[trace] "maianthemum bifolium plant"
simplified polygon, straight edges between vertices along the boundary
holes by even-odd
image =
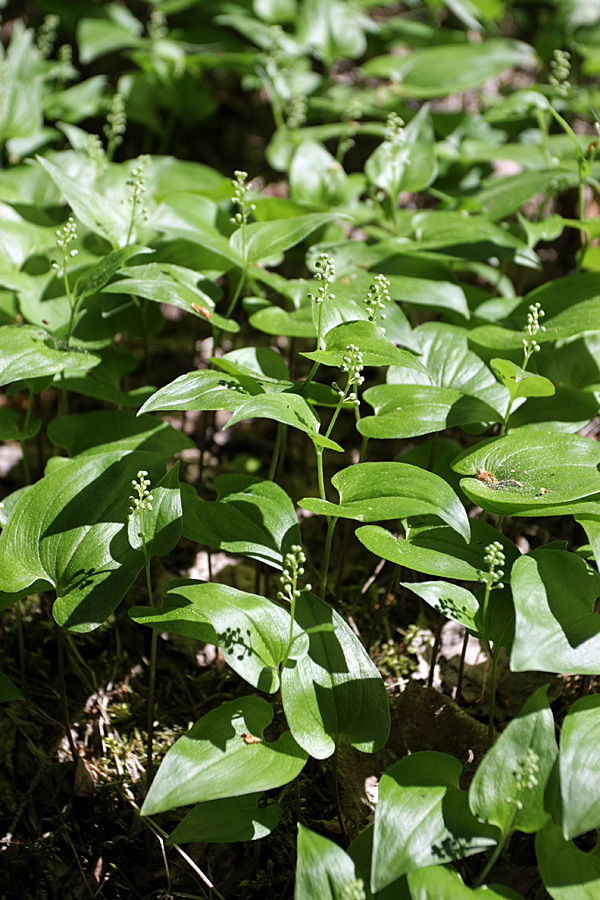
[[[32,603],[52,609],[65,725],[76,758],[63,660],[83,635],[116,627],[122,603],[149,649],[145,669],[145,783],[122,782],[123,795],[164,845],[176,847],[201,880],[203,895],[225,896],[216,866],[208,877],[181,845],[256,842],[297,822],[297,873],[269,871],[269,895],[309,900],[437,900],[541,898],[587,900],[600,895],[600,766],[600,695],[587,690],[600,669],[599,579],[600,529],[600,275],[598,191],[598,26],[580,0],[555,6],[480,0],[385,5],[337,0],[264,0],[228,5],[165,1],[149,4],[145,21],[134,4],[58,5],[45,19],[12,19],[0,55],[0,377],[0,438],[22,454],[0,508],[0,603],[8,637],[19,622],[23,673]],[[351,823],[337,790],[359,754],[382,760],[394,704],[366,639],[338,601],[344,587],[359,595],[357,564],[379,572],[384,561],[392,592],[422,598],[434,619],[454,621],[488,653],[487,747],[466,774],[456,756],[421,746],[379,764],[379,794],[369,820]],[[214,645],[244,688],[207,694],[199,718],[165,750],[155,750],[156,692],[161,678],[159,634]],[[236,135],[261,127],[265,149],[254,164],[261,178],[220,156],[222,104],[232,82],[258,123],[240,113]],[[193,576],[172,560],[182,545],[247,557],[256,567],[254,590]],[[529,687],[519,712],[496,731],[499,661],[504,653],[511,673],[554,673],[565,691]],[[337,824],[326,837],[304,799],[306,773],[328,765]],[[226,470],[210,450],[226,448],[231,435],[250,446],[258,434],[268,453],[251,450]],[[10,661],[0,679],[0,699],[11,707],[30,693]],[[522,835],[534,886],[521,884],[512,857],[515,831]],[[183,324],[167,378],[161,379],[160,355],[174,321]],[[178,160],[176,147],[194,134],[196,156]],[[552,22],[536,46],[516,39]],[[259,896],[260,883],[245,879],[236,896]],[[565,676],[583,676],[577,700]],[[261,189],[276,174],[286,192]],[[106,57],[106,77],[89,71]]]

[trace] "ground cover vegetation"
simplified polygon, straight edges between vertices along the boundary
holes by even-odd
[[[276,898],[302,900],[543,900],[590,900],[600,895],[600,698],[594,681],[600,669],[600,575],[600,232],[599,185],[600,33],[596,5],[585,2],[263,0],[4,3],[0,63],[0,462],[2,481],[0,553],[0,898]]]

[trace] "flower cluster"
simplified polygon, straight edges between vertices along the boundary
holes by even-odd
[[[484,556],[484,560],[488,565],[488,571],[479,570],[478,574],[481,581],[488,585],[490,590],[497,589],[502,589],[504,585],[501,580],[505,571],[501,568],[505,563],[505,556],[501,542],[495,541],[486,546],[486,551]]]
[[[525,791],[533,789],[538,783],[537,775],[539,771],[539,757],[531,747],[527,751],[526,756],[518,761],[518,769],[513,773],[517,787],[517,794],[516,798],[507,798],[506,802],[511,803],[519,810],[523,808],[523,804],[520,797]]]
[[[249,190],[249,186],[247,182],[248,173],[241,170],[236,170],[232,182],[234,189],[234,196],[232,199],[232,203],[239,208],[233,217],[229,218],[231,222],[239,226],[243,226],[247,225],[248,215],[255,209],[255,205],[247,205],[246,198]]]
[[[351,388],[359,388],[364,382],[364,378],[361,373],[364,366],[362,353],[357,346],[352,344],[347,347],[340,366],[341,371],[348,374],[348,379],[345,389],[341,389],[336,382],[332,382],[332,388],[336,391],[343,401],[354,406],[359,406],[359,401],[356,391]]]
[[[279,579],[283,589],[277,593],[277,599],[288,602],[292,605],[299,596],[301,591],[297,588],[298,580],[304,573],[303,565],[306,561],[306,557],[300,545],[293,545],[290,552],[285,555],[283,571]],[[305,589],[311,591],[311,585],[307,583]]]
[[[404,121],[397,113],[393,112],[389,114],[386,122],[385,137],[388,142],[391,143],[393,147],[398,147],[403,145],[405,140],[404,131]]]
[[[323,303],[327,296],[335,300],[335,294],[329,294],[329,289],[335,278],[335,265],[333,260],[327,253],[321,253],[315,264],[316,271],[314,276],[320,283],[317,296],[309,292],[308,297],[311,301],[318,304]]]
[[[63,260],[62,265],[55,261],[52,264],[52,268],[55,269],[59,277],[65,273],[66,267],[67,259],[75,257],[78,253],[77,249],[68,249],[68,245],[77,239],[77,227],[73,218],[70,216],[64,226],[56,231],[56,243],[58,248],[62,250]]]
[[[166,16],[161,9],[155,7],[150,11],[149,21],[147,27],[148,36],[153,41],[162,40],[168,36],[168,29]]]
[[[571,67],[570,54],[567,50],[554,49],[554,57],[550,65],[551,73],[549,77],[549,82],[557,96],[564,98],[568,96],[571,86],[569,79]]]
[[[124,134],[127,126],[127,122],[124,99],[119,93],[115,93],[112,98],[110,108],[107,117],[107,123],[104,127],[104,133],[107,139],[107,156],[111,160],[115,150],[122,142]]]
[[[150,156],[146,155],[142,155],[137,159],[137,164],[131,171],[131,177],[127,179],[126,184],[130,189],[129,203],[131,204],[133,218],[140,212],[142,219],[148,219],[148,214],[147,209],[141,206],[142,201],[142,197],[146,190],[145,175],[146,169],[150,161]],[[124,203],[128,201],[121,201]]]
[[[54,14],[46,15],[39,29],[36,42],[37,48],[41,56],[45,58],[49,57],[51,53],[57,37],[57,30],[60,24],[60,17]]]
[[[370,286],[368,295],[363,301],[367,307],[369,321],[374,322],[377,316],[378,310],[383,310],[386,303],[391,301],[389,290],[390,286],[389,280],[382,274],[375,275],[374,283]],[[380,319],[386,319],[385,313],[380,313]]]
[[[147,477],[149,473],[145,470],[139,470],[137,474],[137,479],[132,479],[132,485],[137,493],[137,496],[133,495],[129,498],[131,502],[129,516],[129,520],[138,512],[142,514],[144,510],[152,511],[152,506],[153,496],[148,489],[150,485],[150,481]]]
[[[529,306],[526,330],[528,337],[522,339],[525,357],[523,367],[525,367],[533,352],[538,352],[541,348],[535,338],[538,334],[546,331],[545,326],[541,325],[539,319],[545,316],[545,311],[541,308],[541,304],[538,302]]]

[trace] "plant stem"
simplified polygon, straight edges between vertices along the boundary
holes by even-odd
[[[285,438],[286,426],[284,423],[278,422],[275,443],[268,474],[266,480],[273,481],[274,479]]]
[[[508,822],[497,845],[480,875],[474,883],[474,887],[478,887],[482,884],[500,856],[505,845],[512,832],[512,828],[517,810],[513,805]]]
[[[324,479],[323,454],[324,450],[323,447],[315,447],[315,449],[317,460],[317,468],[319,492],[320,498],[326,501],[327,499],[325,490]]]
[[[338,819],[345,846],[349,847],[349,840],[343,815],[340,802],[338,776],[338,749],[337,744],[333,755],[332,762],[333,787],[334,791],[334,800]]]
[[[490,696],[490,700],[488,726],[488,744],[490,748],[493,744],[494,738],[495,708],[496,683],[497,679],[497,666],[499,654],[499,647],[495,646],[491,655],[491,665]]]
[[[320,580],[319,595],[321,599],[325,599],[327,580],[333,535],[338,519],[337,517],[329,517],[328,524],[320,575]]]
[[[61,627],[56,624],[57,632],[58,664],[59,685],[64,725],[72,757],[74,763],[76,763],[78,756],[77,749],[71,731],[68,709],[65,674],[64,663],[64,642],[63,633]]]

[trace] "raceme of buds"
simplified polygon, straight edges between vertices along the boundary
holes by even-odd
[[[386,123],[385,138],[394,146],[401,146],[404,142],[404,122],[400,116],[397,113],[393,112],[388,115]]]
[[[77,256],[78,250],[73,248],[69,250],[68,245],[73,241],[77,239],[77,227],[73,218],[69,217],[67,221],[61,228],[56,231],[56,243],[58,248],[62,250],[63,260],[62,265],[55,261],[52,264],[52,268],[56,270],[58,276],[64,275],[67,259]]]
[[[488,585],[490,590],[497,589],[502,589],[504,586],[500,579],[504,576],[504,571],[501,567],[505,564],[505,556],[501,542],[495,541],[486,546],[484,560],[488,565],[488,572],[481,570],[478,573],[480,580]]]
[[[335,276],[335,265],[333,260],[327,253],[321,253],[315,264],[316,270],[314,277],[320,282],[317,297],[311,293],[307,295],[311,301],[318,304],[323,302],[328,295],[331,299],[335,299],[335,294],[329,294],[329,286],[333,283]]]
[[[254,204],[247,205],[246,198],[249,190],[249,186],[247,182],[248,173],[242,170],[236,170],[232,182],[234,189],[234,196],[231,202],[240,209],[230,219],[231,222],[240,226],[245,226],[247,222],[248,216],[255,208]]]
[[[557,95],[564,98],[568,96],[571,86],[569,79],[571,67],[570,56],[569,52],[559,49],[554,49],[554,58],[550,64],[551,73],[549,77],[549,82]]]
[[[384,309],[386,303],[391,301],[391,297],[389,292],[390,284],[389,280],[382,274],[375,275],[374,283],[370,286],[368,295],[363,301],[367,307],[369,321],[374,322],[377,316],[378,310]],[[380,319],[386,319],[385,313],[381,313]]]
[[[150,481],[147,477],[149,473],[145,470],[139,470],[137,474],[137,479],[132,479],[132,485],[137,493],[137,496],[131,495],[129,499],[131,500],[129,521],[137,511],[141,515],[144,510],[152,511],[152,506],[153,496],[149,491]]]
[[[287,601],[291,604],[298,598],[301,592],[297,587],[298,580],[304,573],[303,565],[306,561],[306,557],[300,545],[293,545],[290,552],[285,555],[284,560],[283,572],[279,579],[283,589],[277,593],[277,598],[283,601]],[[311,585],[308,583],[304,589],[311,591]]]
[[[46,58],[50,56],[57,37],[57,30],[60,24],[60,17],[54,14],[48,14],[44,19],[38,32],[36,44],[40,55]]]
[[[533,789],[538,783],[537,775],[539,771],[539,757],[531,747],[527,751],[526,756],[518,761],[518,769],[513,773],[517,786],[518,794],[516,798],[506,798],[506,802],[514,805],[519,810],[523,808],[523,804],[520,797],[524,791]]]
[[[545,312],[541,307],[541,303],[530,304],[527,319],[526,333],[530,336],[527,338],[523,338],[523,345],[525,353],[525,361],[526,363],[533,352],[539,352],[540,346],[535,339],[535,336],[546,331],[546,327],[540,324],[539,319],[545,316]]]

